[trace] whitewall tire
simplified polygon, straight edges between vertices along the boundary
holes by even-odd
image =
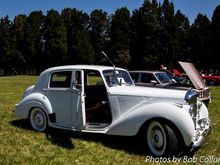
[[[47,118],[43,110],[39,108],[36,108],[32,109],[32,110],[30,114],[30,123],[34,130],[42,132],[43,131],[47,128]]]
[[[152,155],[157,157],[164,156],[168,156],[171,154],[176,154],[176,153],[178,146],[178,140],[176,135],[173,129],[169,125],[165,124],[163,124],[157,121],[153,121],[148,125],[147,130],[145,135],[148,147],[149,150]]]

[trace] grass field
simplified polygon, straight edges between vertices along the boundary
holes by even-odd
[[[44,164],[42,165],[51,164],[63,164],[67,165],[74,164],[153,164],[150,162],[146,162],[146,152],[141,147],[140,143],[136,143],[136,138],[132,137],[125,137],[109,136],[94,134],[79,133],[54,129],[50,129],[44,133],[36,132],[32,130],[28,122],[15,117],[12,111],[20,99],[25,89],[36,81],[37,77],[33,76],[14,76],[10,77],[0,77],[0,165],[15,164],[37,164],[35,165]],[[210,117],[212,121],[213,128],[211,133],[201,148],[195,152],[192,158],[196,158],[197,159],[196,163],[201,163],[199,158],[207,157],[206,161],[211,162],[211,161],[208,157],[220,158],[220,86],[218,87],[211,87],[211,89],[213,100],[209,107]],[[182,160],[180,164],[185,164]]]

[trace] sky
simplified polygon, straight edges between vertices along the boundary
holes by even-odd
[[[12,21],[16,15],[23,14],[29,15],[31,11],[40,10],[46,15],[47,11],[51,9],[54,9],[60,12],[65,8],[69,7],[72,8],[76,8],[89,14],[95,9],[101,9],[107,12],[109,15],[114,13],[118,9],[122,7],[127,7],[131,12],[135,9],[137,9],[141,7],[144,1],[145,0],[0,0],[0,17],[10,16],[9,17]],[[208,16],[210,20],[217,5],[220,5],[220,0],[169,0],[174,3],[175,11],[179,10],[188,17],[192,24],[199,12],[200,13]],[[162,3],[164,0],[158,0]]]

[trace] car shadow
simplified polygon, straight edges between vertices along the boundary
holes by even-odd
[[[46,136],[49,141],[54,144],[57,145],[61,146],[68,149],[73,149],[75,145],[71,144],[74,143],[74,139],[77,139],[90,142],[101,143],[105,146],[112,149],[122,150],[133,154],[142,155],[146,156],[146,154],[147,154],[140,142],[137,138],[135,135],[135,137],[117,136],[100,134],[92,133],[75,132],[71,131],[49,128],[45,133]]]
[[[109,135],[93,133],[87,133],[70,131],[52,128],[48,128],[45,132],[43,132],[48,141],[49,141],[53,144],[58,146],[69,150],[74,149],[74,139],[84,140],[89,142],[89,141],[97,143],[101,143],[105,146],[112,149],[121,150],[125,151],[125,152],[137,155],[144,156],[150,155],[146,147],[145,148],[142,140],[141,140],[139,136],[131,136],[133,137],[121,136]],[[34,131],[31,126],[29,122],[26,120],[23,119],[19,120],[15,120],[10,122],[12,125],[21,129],[30,130]],[[193,150],[185,150],[175,157],[180,157],[184,156],[193,157],[197,150],[197,149]]]
[[[78,139],[86,141],[96,142],[97,143],[101,143],[105,146],[113,149],[122,150],[126,151],[126,152],[145,156],[147,154],[145,150],[140,142],[140,139],[139,141],[135,135],[135,137],[117,136],[100,134],[92,133],[87,133],[70,131],[52,128],[48,128],[44,133],[46,138],[53,144],[64,148],[69,150],[74,149],[74,139]],[[9,123],[13,125],[14,126],[20,128],[18,129],[30,130],[34,131],[31,126],[28,120],[22,119],[18,119],[20,120],[14,120]]]
[[[74,149],[74,145],[72,143],[71,136],[71,131],[66,131],[50,128],[48,128],[45,132],[41,132],[44,133],[47,139],[48,140],[53,144],[61,147],[67,149]],[[10,122],[10,124],[18,128],[26,130],[34,131],[28,120],[24,119],[20,119],[18,120],[14,120]]]
[[[10,121],[10,124],[16,127],[26,130],[33,130],[28,120],[24,119],[18,119],[20,120],[16,120]]]
[[[70,131],[61,130],[52,128],[46,128],[48,129],[44,132],[47,139],[48,140],[53,144],[69,150],[74,149],[74,144],[72,142],[72,132]]]

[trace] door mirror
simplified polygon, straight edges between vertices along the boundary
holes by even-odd
[[[151,80],[150,82],[155,85],[156,83],[157,85],[157,81],[155,80]]]

